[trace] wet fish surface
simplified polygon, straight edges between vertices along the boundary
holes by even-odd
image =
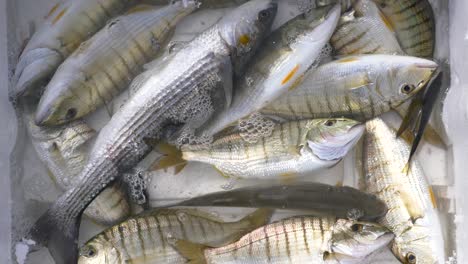
[[[365,127],[358,122],[353,120],[336,118],[338,119],[323,119],[292,121],[275,125],[272,134],[261,138],[255,143],[247,142],[240,133],[231,134],[215,140],[209,147],[201,146],[182,146],[182,159],[190,161],[196,161],[212,165],[226,177],[266,179],[284,179],[293,178],[297,176],[317,172],[333,166],[340,161],[362,136]]]
[[[92,112],[102,105],[106,105],[116,96],[128,86],[133,78],[143,71],[143,65],[156,58],[160,51],[171,36],[177,23],[195,10],[198,4],[190,1],[186,6],[180,1],[164,7],[140,6],[135,7],[124,15],[111,20],[108,24],[95,35],[85,42],[64,61],[48,84],[39,104],[36,116],[36,123],[40,125],[59,125],[83,117]]]
[[[261,110],[262,114],[281,117],[287,120],[293,120],[334,117],[345,117],[360,121],[369,120],[398,106],[409,99],[425,86],[438,66],[434,61],[414,57],[391,55],[360,55],[345,57],[325,64],[310,72],[303,83],[294,90],[290,91]]]
[[[355,263],[371,253],[383,247],[393,239],[393,235],[386,229],[374,223],[359,222],[331,217],[320,218],[316,217],[294,217],[289,219],[279,221],[257,229],[246,235],[236,242],[223,247],[211,248],[182,240],[176,241],[176,248],[193,263],[303,263]]]
[[[33,227],[27,237],[41,245],[47,245],[57,263],[66,263],[75,262],[77,258],[76,239],[81,213],[94,198],[101,191],[121,173],[132,168],[152,150],[145,141],[149,139],[164,138],[172,127],[196,127],[204,123],[214,108],[224,106],[229,102],[233,76],[238,77],[243,67],[259,45],[259,43],[269,31],[276,13],[277,5],[269,0],[253,0],[235,9],[225,16],[216,24],[197,37],[176,54],[162,69],[150,70],[138,77],[132,85],[140,86],[138,92],[118,111],[101,131],[91,151],[88,162],[79,177],[80,181],[57,200]],[[162,135],[163,129],[166,134]]]
[[[387,211],[385,204],[374,196],[346,186],[342,187],[338,187],[320,183],[302,182],[296,182],[284,184],[257,184],[253,186],[238,188],[226,191],[211,193],[189,199],[169,206],[203,206],[226,207],[243,207],[284,209],[303,210],[311,211],[311,215],[318,216],[336,216],[339,218],[350,218],[365,221],[372,221],[385,215]]]
[[[391,248],[395,256],[404,263],[444,263],[445,259],[444,246],[444,240],[436,207],[436,202],[434,194],[427,182],[422,169],[418,162],[414,160],[408,169],[406,166],[410,152],[410,145],[400,138],[396,138],[396,133],[386,125],[384,121],[378,118],[366,123],[367,134],[365,135],[363,156],[364,164],[364,183],[366,191],[375,195],[387,204],[389,211],[383,218],[377,221],[382,225],[386,227],[395,234],[395,239],[392,243]]]
[[[212,246],[222,246],[234,242],[243,235],[265,224],[269,221],[272,211],[267,209],[260,209],[236,222],[225,222],[208,213],[191,209],[167,209],[148,212],[132,217],[125,221],[102,232],[87,242],[80,250],[79,264],[116,264],[137,263],[142,264],[149,263],[187,263],[186,259],[174,249],[173,244],[176,239],[181,239]]]
[[[40,29],[34,34],[27,44],[20,57],[15,72],[14,81],[16,82],[12,96],[15,99],[19,96],[35,91],[39,93],[38,88],[48,80],[59,66],[82,42],[86,40],[103,27],[108,20],[120,14],[134,2],[130,0],[63,0],[52,7]]]

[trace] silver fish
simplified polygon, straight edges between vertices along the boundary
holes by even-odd
[[[95,131],[82,121],[76,121],[64,126],[49,128],[36,126],[34,122],[33,113],[26,113],[27,128],[34,148],[39,158],[46,166],[50,170],[50,175],[59,188],[64,191],[70,188],[78,179],[76,178],[85,166],[87,159],[87,153],[89,143],[96,133]],[[108,225],[114,224],[128,217],[130,213],[130,206],[127,200],[126,195],[120,186],[113,184],[100,193],[92,203],[87,208],[84,213],[93,220],[101,224]]]
[[[254,0],[236,8],[174,55],[164,67],[154,72],[150,70],[138,78],[139,90],[112,118],[106,126],[101,130],[92,150],[87,164],[79,177],[80,181],[62,196],[39,218],[26,237],[34,241],[39,245],[47,245],[57,263],[68,263],[75,262],[77,258],[76,239],[81,214],[86,207],[100,191],[122,173],[132,168],[149,153],[150,148],[145,141],[152,138],[161,138],[163,129],[167,134],[173,128],[182,125],[195,128],[204,123],[210,114],[209,108],[212,102],[227,101],[231,90],[233,76],[239,76],[242,69],[270,29],[277,10],[277,4],[269,0]]]
[[[34,34],[27,44],[20,57],[16,69],[14,79],[16,83],[13,93],[14,98],[35,90],[49,78],[59,66],[80,44],[102,28],[109,19],[122,13],[133,1],[129,0],[64,0],[52,7],[40,29]]]
[[[137,6],[123,15],[112,20],[94,36],[82,44],[75,52],[70,55],[58,69],[50,82],[41,98],[36,115],[36,123],[40,125],[59,125],[83,117],[92,112],[100,106],[108,103],[124,89],[127,88],[133,78],[143,71],[143,65],[154,59],[172,34],[177,23],[191,13],[197,8],[197,3],[191,2],[186,6],[180,1],[173,4],[160,8],[149,6]]]
[[[327,8],[321,11],[315,10],[298,16],[287,23],[274,32],[267,39],[262,49],[248,68],[246,73],[234,88],[235,93],[231,107],[216,114],[208,124],[199,132],[204,135],[214,135],[226,127],[260,109],[289,89],[297,86],[304,74],[311,66],[319,55],[321,50],[328,42],[337,24],[340,14],[340,6],[335,6],[326,17]]]
[[[388,244],[393,238],[392,234],[385,228],[373,223],[357,222],[353,220],[337,219],[330,217],[321,218],[317,217],[295,217],[273,223],[257,229],[242,237],[239,241],[223,247],[212,248],[182,240],[178,240],[175,244],[180,253],[189,259],[189,263],[211,264],[216,263],[233,263],[245,264],[276,263],[280,264],[287,263],[325,263],[329,264],[348,263],[359,263],[364,257]]]
[[[393,253],[404,263],[421,263],[425,264],[432,263],[445,263],[444,244],[440,222],[436,210],[436,202],[435,197],[425,178],[421,167],[417,161],[413,161],[409,168],[405,168],[410,152],[410,145],[400,138],[396,137],[395,131],[388,127],[383,120],[378,118],[366,123],[367,134],[365,135],[363,157],[364,163],[365,191],[375,195],[387,204],[389,210],[385,216],[377,221],[394,233],[396,237],[391,246]]]
[[[421,89],[431,78],[438,66],[435,62],[429,60],[406,56],[386,55],[363,55],[359,56],[350,56],[325,64],[310,73],[301,85],[270,104],[261,110],[262,114],[278,116],[290,120],[335,117],[345,117],[360,121],[365,121],[388,111],[409,99]]]
[[[143,213],[142,215],[132,217],[124,222],[110,228],[88,241],[80,250],[80,257],[77,264],[118,264],[137,263],[141,264],[162,263],[169,263],[173,264],[186,263],[186,259],[173,248],[173,240],[182,239],[213,246],[221,246],[234,242],[243,235],[265,224],[269,221],[272,211],[267,209],[260,209],[240,220],[235,222],[225,222],[206,212],[188,209],[169,209]]]

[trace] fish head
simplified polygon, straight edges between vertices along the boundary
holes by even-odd
[[[239,76],[242,72],[243,65],[244,66],[260,45],[262,41],[269,33],[277,12],[277,3],[271,0],[252,0],[240,6],[222,18],[219,23],[219,33],[231,52],[231,58],[234,64],[235,73]]]
[[[330,248],[331,250],[327,258],[333,259],[340,263],[357,263],[356,260],[360,260],[375,251],[387,245],[395,236],[387,229],[375,223],[358,221],[346,219],[339,219],[334,225]]]
[[[49,126],[53,126],[65,124],[77,119],[85,115],[89,112],[89,109],[93,109],[93,103],[96,99],[101,100],[98,93],[77,93],[72,91],[82,90],[76,86],[86,85],[85,79],[81,73],[76,72],[76,74],[70,75],[66,75],[59,73],[55,75],[49,84],[40,100],[36,113],[35,120],[36,124],[41,126],[45,125]]]
[[[119,263],[119,258],[118,253],[115,247],[113,247],[111,243],[107,241],[99,234],[97,237],[88,242],[79,249],[79,255],[78,264],[102,264]]]
[[[316,119],[309,121],[305,128],[308,130],[306,137],[306,141],[308,146],[317,157],[322,160],[337,160],[343,158],[354,146],[359,140],[363,134],[365,129],[364,125],[357,121],[344,118],[331,118],[329,119]]]
[[[378,84],[382,87],[385,87],[387,92],[391,93],[390,100],[393,106],[397,106],[409,99],[422,90],[431,79],[436,70],[437,72],[438,64],[430,60],[420,58],[405,56],[389,56],[388,59],[387,65],[382,65],[379,67],[386,67],[382,70],[386,71],[386,78],[383,78],[386,84]]]

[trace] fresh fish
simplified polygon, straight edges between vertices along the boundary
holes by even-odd
[[[435,23],[434,14],[431,5],[428,0],[371,0],[378,4],[380,9],[395,32],[400,45],[405,53],[411,56],[419,57],[432,58],[435,45]]]
[[[225,207],[240,207],[267,208],[303,210],[311,211],[312,215],[328,216],[332,215],[341,218],[349,218],[358,219],[364,221],[372,221],[385,215],[387,211],[386,206],[383,202],[377,199],[374,195],[370,195],[350,187],[338,187],[320,183],[302,182],[296,182],[285,184],[265,184],[233,189],[233,190],[211,193],[196,197],[169,206],[202,206]]]
[[[396,236],[391,248],[394,254],[404,263],[445,263],[444,248],[444,241],[438,216],[436,210],[436,201],[433,191],[428,185],[423,173],[422,169],[417,161],[413,161],[409,168],[404,169],[410,152],[410,146],[403,139],[397,138],[395,132],[391,129],[380,119],[374,119],[366,124],[367,133],[364,142],[363,158],[364,162],[365,188],[367,192],[374,194],[388,205],[388,213],[378,222],[393,232]]]
[[[260,111],[264,114],[278,116],[290,120],[335,117],[346,117],[361,121],[365,121],[388,111],[409,99],[421,89],[431,78],[438,65],[432,61],[413,57],[389,55],[364,55],[360,56],[350,56],[325,64],[310,72],[303,83]]]
[[[249,67],[246,73],[234,88],[235,93],[231,107],[217,113],[202,130],[201,134],[210,136],[215,134],[236,121],[249,115],[266,105],[288,90],[299,84],[303,75],[312,65],[322,49],[328,42],[337,24],[340,14],[340,6],[336,6],[325,16],[329,8],[321,10],[314,10],[298,16],[284,25],[273,33],[264,43],[259,53]]]
[[[331,217],[322,218],[316,217],[294,217],[261,227],[242,237],[239,241],[223,247],[213,248],[182,240],[177,240],[175,246],[183,256],[189,259],[189,263],[237,263],[241,264],[256,263],[315,263],[359,263],[364,257],[388,244],[393,238],[392,234],[385,228],[373,223],[359,222]]]
[[[14,79],[17,82],[12,95],[15,98],[24,94],[37,90],[39,86],[45,83],[59,66],[81,43],[93,35],[104,26],[107,21],[123,12],[123,10],[135,1],[127,0],[64,0],[52,7],[47,15],[43,25],[32,37],[21,54],[16,69]]]
[[[132,217],[124,222],[110,228],[88,241],[80,250],[79,264],[118,264],[137,263],[142,264],[149,263],[186,263],[186,259],[173,248],[174,240],[181,239],[212,246],[222,246],[234,242],[243,235],[267,223],[271,215],[271,210],[265,209],[260,209],[255,212],[236,222],[225,222],[208,213],[187,209],[175,209],[173,210],[158,210],[144,213],[141,215]]]
[[[337,28],[330,41],[337,55],[378,54],[404,54],[396,37],[393,27],[377,6],[372,0],[359,0],[353,3],[353,10],[343,15]]]
[[[95,131],[82,121],[76,121],[64,126],[49,128],[36,126],[34,122],[33,113],[26,113],[27,128],[34,148],[39,158],[45,165],[48,169],[53,180],[61,190],[65,191],[71,187],[73,183],[77,181],[77,177],[86,164],[87,158],[87,152],[89,143],[96,133]],[[109,225],[114,224],[128,217],[130,213],[130,207],[125,192],[116,184],[112,184],[97,196],[95,200],[88,206],[84,213],[92,219],[100,224]]]
[[[229,99],[233,76],[238,77],[249,57],[254,53],[260,42],[269,31],[276,13],[277,5],[270,0],[253,0],[235,9],[223,17],[220,21],[193,40],[171,58],[164,67],[144,73],[132,85],[141,86],[136,93],[112,118],[100,132],[92,150],[87,164],[79,176],[80,180],[54,203],[37,221],[25,238],[36,242],[38,246],[47,245],[57,263],[73,263],[77,260],[76,238],[82,212],[93,199],[100,192],[121,173],[131,169],[150,152],[150,148],[145,141],[149,139],[161,138],[172,132],[177,133],[179,126],[196,127],[205,122],[214,108],[211,104],[221,105]]]
[[[197,3],[191,2],[186,6],[180,1],[161,8],[149,6],[137,6],[126,14],[112,20],[94,36],[82,44],[75,52],[71,54],[59,68],[46,88],[39,104],[36,116],[36,123],[40,125],[59,125],[82,117],[92,112],[100,106],[108,103],[125,88],[127,88],[133,78],[143,71],[143,65],[154,59],[170,36],[179,21],[194,11],[197,7]]]
[[[295,121],[277,124],[270,136],[261,138],[255,143],[246,142],[238,132],[215,140],[208,149],[204,146],[182,146],[183,159],[189,161],[196,161],[211,164],[226,177],[268,179],[290,179],[300,175],[319,171],[333,166],[342,159],[361,137],[364,131],[364,126],[353,120],[337,118],[338,119],[322,119]]]

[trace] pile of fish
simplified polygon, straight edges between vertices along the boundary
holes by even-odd
[[[393,109],[404,115],[403,130],[419,139],[423,132],[434,95],[430,83],[438,75],[438,64],[432,59],[435,43],[435,20],[430,3],[425,0],[324,0],[297,1],[301,13],[276,29],[271,30],[281,3],[274,0],[175,0],[147,0],[137,4],[129,0],[63,0],[50,10],[43,25],[31,38],[20,56],[13,79],[15,87],[10,96],[23,111],[29,134],[38,155],[63,193],[23,236],[32,251],[46,246],[57,263],[358,263],[387,245],[402,263],[445,263],[442,229],[436,209],[436,198],[417,160],[409,160],[415,148],[410,139],[401,137],[379,117]],[[235,179],[257,179],[261,184],[201,196],[170,205],[176,209],[148,208],[144,172],[174,167],[177,173],[189,162],[199,162],[211,165],[223,176]],[[363,147],[356,163],[362,170],[361,189],[300,181],[300,177],[320,174],[343,159],[357,145]],[[200,10],[217,8],[229,11],[215,24],[189,41],[174,46],[169,43],[178,24]],[[98,133],[86,123],[88,115],[109,103],[127,88],[134,92]],[[251,207],[257,210],[237,221],[229,221],[192,207]],[[77,241],[82,213],[108,228],[80,247]],[[270,222],[275,209],[299,210],[301,215]],[[151,164],[140,165],[152,150],[163,155]],[[407,108],[413,98],[422,98],[428,103]],[[145,211],[136,213],[139,204]]]

